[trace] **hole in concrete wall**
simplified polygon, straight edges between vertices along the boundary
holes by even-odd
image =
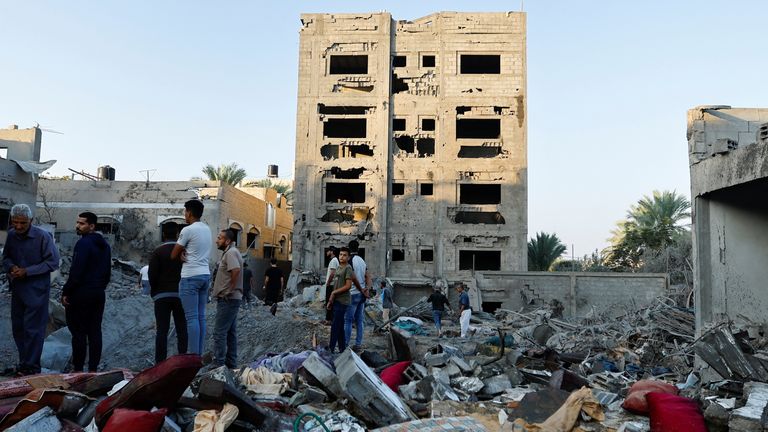
[[[416,148],[420,156],[430,156],[434,155],[435,151],[435,140],[432,138],[421,138],[416,141]]]
[[[463,242],[468,243],[472,243],[472,237],[464,237],[463,240]]]
[[[420,261],[425,262],[432,262],[434,253],[433,254],[433,249],[421,249],[420,252]]]
[[[407,63],[407,59],[406,56],[402,55],[396,55],[398,56],[394,56],[392,64],[394,68],[399,67],[406,67]]]
[[[502,302],[483,302],[481,306],[482,306],[483,313],[484,312],[490,313],[492,314],[496,312],[496,310],[501,308],[502,304]]]
[[[325,202],[334,203],[344,202],[349,203],[361,203],[365,202],[365,183],[342,183],[326,182],[326,195]]]
[[[405,259],[405,250],[403,249],[392,249],[392,261],[404,261]]]
[[[433,195],[433,184],[431,183],[420,183],[420,195],[426,196],[430,196]]]
[[[479,55],[474,54],[470,55],[460,55],[460,74],[500,74],[500,55]]]
[[[413,153],[415,148],[415,141],[413,137],[406,135],[395,138],[395,142],[399,150],[409,153]]]
[[[404,183],[393,183],[392,186],[392,195],[395,196],[404,195],[405,190]]]
[[[329,73],[333,75],[362,74],[368,74],[368,55],[332,55],[330,59],[330,64]]]
[[[424,131],[434,131],[435,129],[435,119],[431,118],[425,118],[421,119],[421,130]]]
[[[337,223],[350,222],[354,220],[354,216],[352,213],[346,212],[339,210],[330,210],[324,214],[321,218],[321,222],[330,222]]]
[[[422,67],[426,68],[430,68],[435,67],[435,63],[436,63],[434,55],[425,55],[423,56],[422,57]]]
[[[493,107],[494,113],[494,114],[501,115],[502,113],[503,107],[495,106]]]
[[[321,156],[325,159],[337,159],[339,156],[339,145],[332,145],[323,145],[320,150]]]
[[[7,231],[9,226],[10,214],[10,209],[0,209],[0,231]]]
[[[492,158],[497,156],[501,154],[501,147],[497,146],[461,146],[458,155],[459,158]]]
[[[456,113],[459,114],[464,114],[471,111],[472,108],[471,107],[463,106],[457,106],[456,109]]]
[[[365,170],[364,168],[352,168],[344,170],[338,167],[333,167],[330,171],[334,178],[339,179],[359,179],[362,174]]]
[[[366,119],[350,118],[330,118],[323,122],[323,136],[330,138],[366,138],[367,124]]]
[[[356,158],[359,157],[372,157],[374,154],[373,149],[368,145],[363,144],[361,145],[352,145],[344,146],[345,150],[343,156],[346,157]]]
[[[501,201],[501,184],[460,184],[459,203],[462,204],[499,204]]]
[[[394,118],[392,121],[392,125],[393,131],[405,131],[406,129],[406,119],[402,118]]]
[[[322,104],[318,104],[318,110],[319,114],[340,115],[365,115],[371,107],[361,106],[329,106]]]
[[[505,220],[500,212],[482,212],[462,211],[458,211],[454,219],[454,223],[475,224],[505,224]]]
[[[488,251],[466,250],[459,250],[459,270],[501,270],[501,251]]]
[[[409,88],[408,84],[406,83],[404,79],[398,77],[397,74],[392,74],[392,93],[394,94],[404,92],[408,92]]]
[[[479,119],[473,118],[471,119],[456,119],[456,138],[475,139],[496,139],[500,138],[501,128],[501,119]]]

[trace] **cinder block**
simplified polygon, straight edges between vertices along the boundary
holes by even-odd
[[[317,353],[313,352],[304,362],[302,366],[306,371],[321,383],[325,390],[327,390],[333,394],[336,398],[344,398],[346,395],[339,382],[337,375],[322,361]]]

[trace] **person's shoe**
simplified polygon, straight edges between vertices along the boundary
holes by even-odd
[[[270,312],[273,316],[276,315],[277,307],[277,303],[274,303],[270,308]]]
[[[356,353],[361,353],[362,351],[363,350],[361,345],[355,345],[351,347],[351,350]]]

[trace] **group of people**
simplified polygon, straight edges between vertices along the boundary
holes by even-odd
[[[11,292],[11,316],[13,337],[19,354],[19,362],[13,374],[20,376],[41,373],[41,358],[49,314],[49,304],[51,281],[51,273],[59,268],[60,258],[58,250],[51,235],[46,231],[32,224],[33,213],[27,204],[16,204],[11,209],[9,230],[2,256],[3,270],[7,276]],[[101,360],[102,344],[101,324],[105,305],[105,290],[111,278],[111,248],[103,237],[96,232],[97,216],[91,212],[83,212],[78,215],[75,225],[80,238],[74,247],[69,275],[63,287],[60,301],[65,309],[66,322],[71,334],[73,372],[83,371],[87,357],[89,371],[96,371]]]
[[[243,298],[250,300],[251,273],[236,246],[237,232],[231,229],[220,230],[214,244],[223,253],[211,274],[209,263],[213,241],[210,228],[201,220],[205,206],[200,200],[189,200],[184,205],[185,227],[179,231],[176,223],[167,223],[162,226],[162,242],[151,254],[148,265],[143,269],[140,283],[153,300],[156,323],[155,359],[158,363],[167,357],[167,343],[171,317],[176,327],[178,352],[202,354],[206,335],[206,321],[205,310],[210,296],[217,302],[213,335],[213,366],[237,367],[237,315]],[[13,337],[19,353],[19,362],[13,373],[20,376],[40,373],[42,352],[49,315],[48,308],[51,285],[51,273],[59,268],[60,256],[51,234],[32,224],[33,215],[29,205],[16,204],[10,210],[10,227],[2,256],[3,270],[7,277],[11,293],[11,316]],[[96,371],[101,360],[102,346],[102,322],[106,298],[106,288],[110,281],[112,260],[110,246],[103,236],[96,232],[97,216],[91,212],[82,212],[76,220],[76,231],[80,238],[75,245],[68,277],[63,287],[60,302],[64,305],[67,325],[72,335],[72,354],[73,372],[83,371],[87,360],[88,371]],[[265,276],[266,304],[270,305],[273,315],[286,279],[273,258]]]

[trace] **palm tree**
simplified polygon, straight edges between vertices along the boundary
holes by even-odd
[[[206,175],[209,180],[218,181],[232,185],[236,185],[242,181],[247,175],[246,171],[242,168],[239,168],[235,162],[230,164],[222,164],[216,167],[210,164],[205,165],[202,170],[202,173]]]
[[[269,188],[274,190],[286,198],[287,202],[290,203],[292,202],[293,191],[290,185],[283,183],[277,183],[272,181],[271,179],[267,178],[268,179],[257,180],[259,181],[250,182],[244,185],[246,187],[254,187]]]
[[[528,271],[549,271],[553,263],[566,251],[566,247],[555,234],[551,234],[540,232],[536,234],[536,238],[531,238],[528,243]]]

